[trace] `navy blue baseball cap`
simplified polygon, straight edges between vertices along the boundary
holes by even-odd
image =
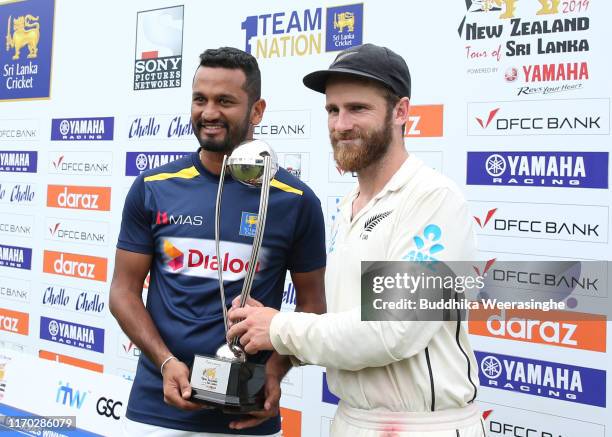
[[[403,58],[388,48],[367,43],[363,45],[341,51],[327,70],[321,70],[310,73],[303,78],[304,85],[313,90],[324,94],[327,81],[332,75],[342,74],[371,79],[382,84],[391,90],[399,97],[411,97],[411,80],[408,66]]]

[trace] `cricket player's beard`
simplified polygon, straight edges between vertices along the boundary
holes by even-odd
[[[230,125],[228,122],[220,120],[215,121],[214,124],[222,125],[226,132],[225,137],[221,140],[212,139],[200,134],[200,130],[206,122],[198,121],[194,128],[194,132],[197,139],[203,149],[211,152],[229,154],[239,145],[245,141],[250,127],[248,112],[245,118],[239,125]]]
[[[363,131],[359,128],[355,128],[348,132],[330,132],[330,138],[336,163],[341,170],[348,172],[358,172],[378,161],[387,153],[392,139],[392,129],[391,114],[387,114],[384,124],[380,129],[374,130]]]

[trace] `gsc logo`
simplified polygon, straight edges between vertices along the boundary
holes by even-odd
[[[107,399],[106,397],[102,397],[97,400],[96,406],[96,410],[99,415],[118,420],[120,419],[120,411],[117,410],[118,407],[122,407],[122,402],[118,401],[117,402],[111,399]]]

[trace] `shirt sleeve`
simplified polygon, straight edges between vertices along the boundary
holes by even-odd
[[[313,192],[309,190],[305,190],[302,196],[300,211],[297,216],[293,244],[290,250],[289,258],[287,262],[287,268],[292,272],[309,272],[324,267],[326,263],[325,234],[325,226],[320,201]]]
[[[153,239],[151,231],[151,217],[148,213],[145,204],[145,185],[143,176],[139,176],[135,180],[130,189],[127,195],[123,209],[121,226],[118,239],[117,248],[139,253],[148,254],[154,254],[154,248]]]
[[[354,371],[369,367],[384,366],[413,356],[425,348],[444,322],[440,321],[361,321],[360,307],[349,311],[319,315],[303,313],[279,313],[273,318],[270,330],[271,343],[279,353],[295,355],[299,360],[307,363]],[[396,238],[390,241],[387,260],[422,259],[429,256],[441,261],[469,261],[475,254],[475,239],[466,201],[457,191],[445,187],[432,190],[410,205],[402,205],[394,225]],[[344,290],[334,290],[339,294]]]

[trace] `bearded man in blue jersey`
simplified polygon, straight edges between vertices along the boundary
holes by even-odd
[[[224,47],[203,52],[193,80],[191,114],[194,133],[200,145],[197,151],[178,160],[145,172],[136,178],[125,201],[110,294],[110,309],[124,332],[142,350],[124,421],[124,435],[185,436],[254,435],[280,436],[280,419],[278,413],[280,382],[291,366],[289,360],[275,353],[256,358],[266,363],[265,410],[246,416],[225,415],[216,409],[208,409],[190,400],[189,368],[196,353],[213,356],[226,339],[217,276],[217,263],[222,268],[228,302],[240,292],[253,240],[253,218],[258,212],[259,192],[227,178],[225,182],[221,223],[221,260],[216,260],[214,236],[215,202],[223,156],[231,153],[239,143],[253,138],[254,127],[262,120],[266,105],[261,96],[260,72],[255,57],[237,49]],[[301,311],[321,313],[325,311],[323,283],[325,264],[324,222],[319,200],[305,184],[280,167],[270,190],[268,216],[252,296],[266,306],[280,308],[287,269],[297,291],[297,308]],[[146,308],[142,300],[143,281],[151,272]]]

